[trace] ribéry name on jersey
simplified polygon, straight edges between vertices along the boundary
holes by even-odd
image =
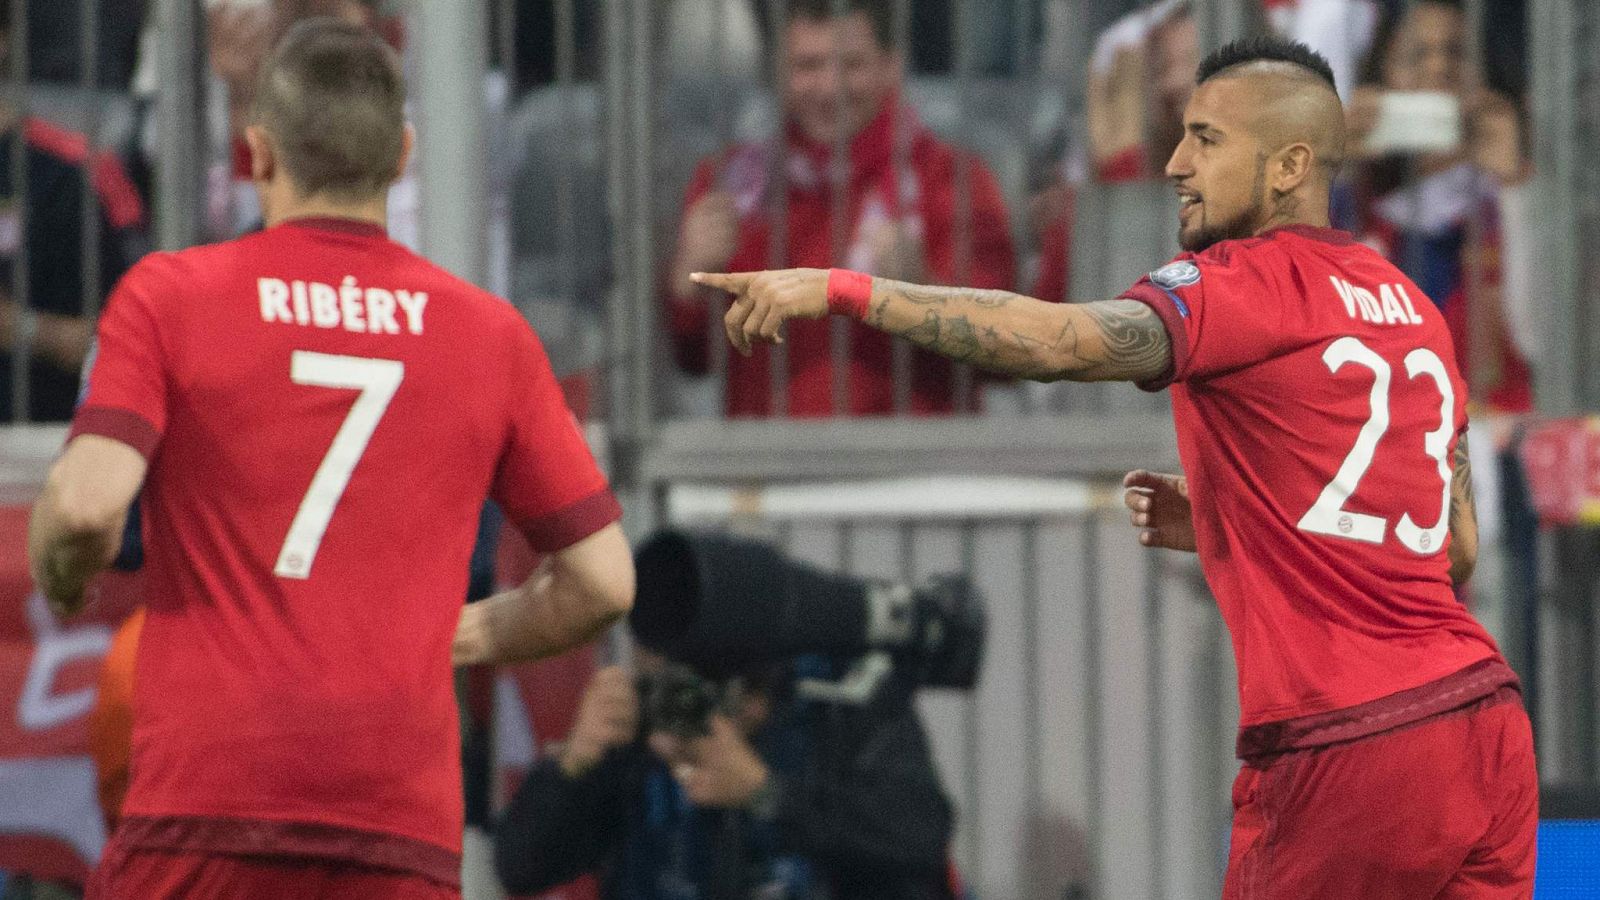
[[[329,329],[341,327],[349,331],[361,333],[401,334],[401,328],[395,312],[404,314],[406,331],[413,335],[423,334],[423,312],[429,296],[424,292],[359,286],[353,276],[347,276],[337,288],[325,283],[262,277],[257,279],[261,318],[266,321]]]

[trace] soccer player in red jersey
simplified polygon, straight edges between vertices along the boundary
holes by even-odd
[[[1056,305],[997,291],[917,286],[845,272],[809,270],[694,276],[737,295],[725,322],[730,340],[743,351],[755,340],[779,341],[784,320],[842,313],[961,360],[1037,380],[1128,380],[1171,393],[1184,477],[1130,472],[1128,501],[1144,544],[1196,550],[1234,642],[1242,709],[1234,822],[1225,898],[1527,898],[1532,890],[1538,793],[1531,732],[1514,676],[1491,638],[1453,595],[1475,562],[1476,534],[1463,439],[1467,390],[1456,369],[1447,326],[1434,304],[1393,265],[1328,225],[1329,186],[1342,156],[1345,120],[1326,61],[1301,45],[1259,38],[1224,48],[1204,61],[1167,174],[1177,183],[1182,254],[1112,301]]]
[[[265,65],[248,139],[267,229],[232,242],[146,257],[115,289],[102,318],[88,393],[34,512],[29,545],[36,582],[59,612],[78,609],[90,578],[112,558],[127,505],[143,486],[148,611],[136,665],[131,774],[121,820],[88,893],[97,898],[458,898],[463,814],[457,715],[450,666],[542,657],[593,639],[632,605],[633,569],[615,501],[562,397],[537,337],[509,304],[450,275],[385,237],[385,196],[410,150],[400,70],[390,50],[368,31],[322,18],[293,27]],[[470,554],[484,497],[491,495],[550,565],[526,585],[463,608]]]

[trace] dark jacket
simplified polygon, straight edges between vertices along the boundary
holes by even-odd
[[[792,700],[779,702],[773,721],[752,741],[772,772],[775,799],[767,813],[690,808],[660,761],[640,744],[616,750],[580,779],[566,778],[553,759],[545,759],[529,773],[497,827],[495,864],[503,882],[512,893],[537,893],[591,871],[599,873],[605,900],[949,900],[948,858],[953,819],[906,685],[889,685],[868,706],[846,707]]]

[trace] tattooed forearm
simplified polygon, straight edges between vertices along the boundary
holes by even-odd
[[[1170,346],[1165,329],[1156,314],[1140,302],[1121,300],[1089,304],[1050,304],[1004,291],[919,286],[879,279],[866,318],[868,324],[951,358],[1006,374],[1041,380],[1141,380],[1159,377],[1170,362]]]

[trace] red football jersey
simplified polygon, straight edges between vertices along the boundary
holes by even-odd
[[[1180,454],[1194,506],[1194,522],[1202,567],[1233,639],[1244,727],[1355,706],[1433,681],[1500,654],[1491,637],[1455,597],[1448,574],[1449,502],[1454,446],[1466,427],[1467,389],[1457,371],[1447,326],[1434,304],[1392,264],[1340,231],[1287,226],[1258,237],[1220,243],[1197,255],[1187,253],[1141,280],[1124,295],[1148,304],[1160,315],[1171,337],[1174,367],[1152,390],[1170,384]]]
[[[132,774],[119,835],[137,847],[330,856],[458,880],[463,811],[457,714],[449,659],[482,503],[490,495],[539,551],[563,549],[617,519],[621,512],[565,404],[537,337],[509,304],[450,275],[388,239],[379,227],[342,220],[305,219],[223,244],[146,257],[117,287],[103,315],[89,389],[72,431],[113,437],[138,449],[151,463],[143,491],[149,612],[136,664]]]

